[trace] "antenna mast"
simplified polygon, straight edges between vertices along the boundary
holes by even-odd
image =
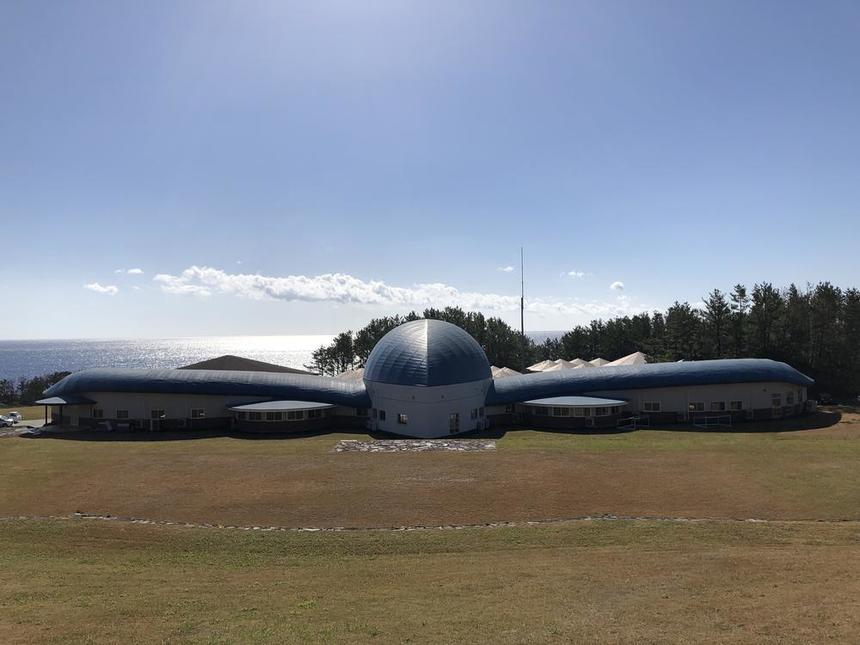
[[[524,257],[523,248],[521,245],[521,335],[524,339]]]

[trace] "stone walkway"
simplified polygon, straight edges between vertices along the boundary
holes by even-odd
[[[410,439],[408,440],[377,440],[371,441],[349,440],[341,440],[336,443],[335,452],[370,452],[374,453],[389,452],[422,452],[445,451],[474,452],[497,449],[495,440],[479,439]]]

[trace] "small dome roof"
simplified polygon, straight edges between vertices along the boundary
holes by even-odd
[[[458,326],[443,321],[431,319],[422,319],[402,324],[385,335],[372,350],[365,365],[364,380],[372,382],[416,386],[436,386],[470,382],[492,378],[489,362],[483,350],[474,338]]]

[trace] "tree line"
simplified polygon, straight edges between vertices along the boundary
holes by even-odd
[[[727,293],[715,288],[704,298],[701,307],[677,301],[666,310],[592,321],[587,325],[578,325],[558,337],[535,343],[499,318],[451,307],[373,319],[356,333],[349,331],[338,334],[330,344],[316,349],[307,368],[321,374],[334,375],[349,369],[363,366],[376,342],[386,333],[403,322],[424,318],[442,319],[462,327],[481,344],[491,364],[522,370],[539,360],[578,357],[588,360],[598,357],[612,360],[640,350],[658,361],[694,360],[749,357],[770,358],[786,362],[815,379],[817,391],[841,396],[856,395],[860,390],[860,291],[856,288],[842,289],[826,281],[803,289],[793,284],[784,289],[763,281],[750,289],[738,283]]]
[[[46,375],[29,378],[22,377],[16,380],[0,379],[0,403],[11,405],[30,404],[39,399],[43,398],[43,391],[71,373],[67,371],[58,371]]]

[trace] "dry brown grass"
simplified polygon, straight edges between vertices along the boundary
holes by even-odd
[[[860,519],[860,426],[855,415],[845,415],[838,424],[818,429],[776,433],[708,433],[656,430],[614,435],[571,435],[512,430],[499,440],[497,452],[384,454],[333,453],[338,434],[270,441],[223,437],[176,441],[90,441],[51,439],[7,439],[0,441],[0,515],[68,514],[75,511],[184,521],[250,525],[380,527],[411,525],[474,524],[504,520],[523,521],[609,513],[628,516],[793,519]]]
[[[512,430],[499,440],[496,453],[333,453],[339,434],[271,441],[221,437],[168,441],[55,439],[0,439],[0,516],[85,512],[218,524],[302,526],[376,526],[464,524],[571,517],[592,514],[705,517],[769,518],[769,523],[732,522],[590,521],[485,529],[311,533],[194,529],[89,520],[0,521],[0,640],[5,643],[54,642],[432,642],[755,643],[860,642],[860,524],[835,522],[786,523],[782,519],[839,519],[860,517],[860,416],[850,412],[839,419],[824,415],[729,434],[655,430],[613,435],[571,435]],[[769,433],[754,430],[776,427],[792,431]],[[799,429],[815,421],[820,429]]]
[[[321,533],[271,533],[137,526],[83,520],[0,523],[0,631],[4,643],[133,642],[415,642],[764,643],[858,642],[860,635],[860,542],[856,525],[807,525],[729,523],[685,524],[658,522],[578,522],[554,526],[446,531]]]

